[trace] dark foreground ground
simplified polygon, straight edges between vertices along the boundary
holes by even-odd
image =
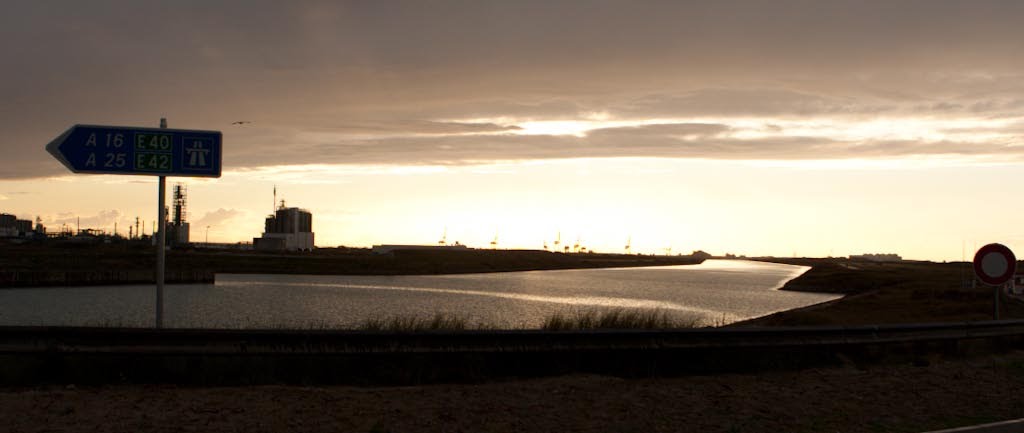
[[[627,380],[600,376],[573,376],[471,385],[434,385],[410,387],[298,387],[272,386],[217,388],[189,388],[165,386],[127,386],[0,389],[0,430],[12,432],[94,431],[99,432],[288,432],[344,431],[367,432],[441,431],[454,432],[576,431],[581,432],[916,432],[1024,417],[1018,390],[1024,389],[1024,351],[951,362],[937,360],[924,365],[887,365],[862,370],[852,366],[794,372],[766,372],[755,375],[729,375]]]

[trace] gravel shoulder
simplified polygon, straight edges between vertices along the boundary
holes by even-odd
[[[633,379],[598,376],[571,376],[477,384],[448,384],[410,387],[309,387],[275,386],[208,388],[127,385],[123,386],[0,389],[0,425],[10,432],[94,431],[99,432],[159,432],[202,431],[206,432],[355,431],[375,432],[428,431],[467,432],[550,431],[604,432],[609,431],[796,432],[916,432],[1024,417],[1018,391],[1024,388],[1024,351],[955,361],[935,359],[925,365],[886,365],[860,369],[853,366],[792,372],[766,372],[762,374]]]

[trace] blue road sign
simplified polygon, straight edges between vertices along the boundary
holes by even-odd
[[[222,137],[221,131],[181,130],[171,129],[85,125],[75,125],[47,145],[46,150],[72,171],[78,173],[149,175],[186,177],[221,177]]]

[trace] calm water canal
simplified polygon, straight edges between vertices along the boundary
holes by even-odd
[[[696,266],[540,271],[432,276],[330,276],[218,274],[216,284],[170,285],[165,288],[165,327],[260,328],[308,328],[356,326],[367,320],[401,316],[430,317],[439,312],[460,315],[475,324],[514,328],[537,327],[549,315],[597,309],[624,308],[658,309],[683,319],[695,319],[708,323],[730,322],[835,299],[835,295],[778,291],[774,290],[808,269],[804,267],[745,261],[711,260]],[[148,285],[15,289],[0,290],[0,325],[152,326],[155,286]]]

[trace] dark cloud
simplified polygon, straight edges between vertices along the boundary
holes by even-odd
[[[588,148],[609,135],[602,131],[589,139],[492,136],[510,125],[464,122],[479,118],[573,119],[593,112],[628,118],[667,117],[870,117],[899,115],[1010,117],[1024,116],[1024,29],[1024,2],[910,0],[897,2],[829,1],[634,2],[462,1],[441,2],[109,1],[80,2],[8,2],[0,19],[0,54],[6,61],[0,76],[0,179],[48,176],[65,172],[41,147],[73,123],[153,125],[163,116],[175,127],[224,130],[227,143],[225,168],[234,169],[279,163],[388,162],[433,159],[448,161],[515,159],[523,155],[589,155],[607,153],[615,146]],[[323,143],[320,133],[381,136]],[[391,138],[418,134],[482,134],[478,137]],[[231,121],[254,120],[253,128],[233,129]],[[616,131],[622,137],[644,130]]]
[[[315,132],[353,134],[375,134],[384,135],[393,134],[404,135],[427,134],[478,134],[517,131],[522,128],[512,125],[500,125],[488,122],[476,123],[430,121],[419,120],[415,121],[372,122],[357,124],[349,124],[342,120],[336,127],[325,127],[309,128]]]
[[[839,98],[794,91],[779,88],[743,89],[711,88],[678,95],[649,95],[627,104],[614,113],[633,118],[674,116],[679,117],[708,116],[771,116],[798,117],[830,115],[872,115],[895,111],[895,106],[872,100],[855,99],[851,97]]]
[[[526,160],[589,157],[649,157],[748,160],[798,160],[860,158],[873,159],[940,156],[980,157],[996,155],[1011,160],[1020,160],[1024,153],[1024,149],[1000,143],[973,143],[950,140],[929,142],[882,139],[842,140],[825,137],[768,135],[756,138],[737,138],[731,135],[736,129],[720,124],[659,124],[643,126],[597,129],[583,137],[540,135],[486,135],[423,137],[407,137],[376,139],[347,139],[327,140],[314,144],[298,144],[287,147],[288,152],[253,146],[251,154],[238,155],[237,163],[246,166],[303,164],[309,161],[301,155],[316,154],[319,163],[332,164],[464,165],[499,160]],[[270,154],[274,162],[266,164]]]

